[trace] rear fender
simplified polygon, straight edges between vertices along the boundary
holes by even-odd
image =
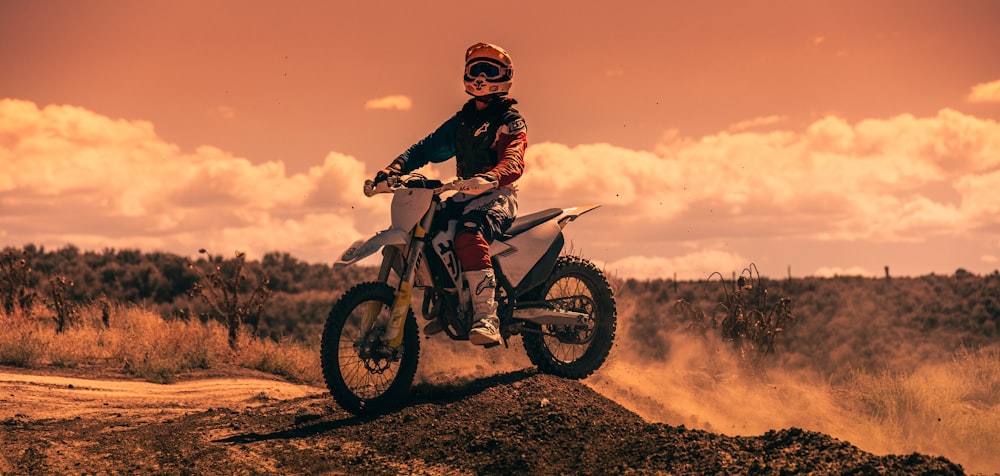
[[[409,232],[398,228],[391,228],[379,232],[367,239],[358,240],[348,247],[334,263],[333,265],[335,269],[343,268],[351,265],[373,254],[384,246],[404,246],[408,244],[409,236]]]
[[[575,207],[563,209],[563,213],[556,218],[557,223],[559,224],[560,228],[564,228],[569,222],[573,221],[580,216],[596,209],[602,205],[588,205],[586,206]]]

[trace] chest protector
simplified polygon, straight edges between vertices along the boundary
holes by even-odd
[[[496,148],[497,132],[503,124],[505,118],[505,114],[512,104],[504,100],[499,100],[492,104],[482,111],[476,111],[472,100],[461,110],[459,124],[456,130],[455,144],[456,152],[457,175],[464,179],[486,171],[497,165],[498,161],[498,154]]]

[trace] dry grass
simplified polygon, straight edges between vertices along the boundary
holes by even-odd
[[[61,333],[56,333],[56,323],[49,311],[37,308],[26,314],[0,312],[0,364],[25,368],[97,366],[159,383],[170,383],[186,372],[230,366],[235,366],[276,375],[291,381],[316,385],[323,384],[317,348],[287,339],[277,341],[242,335],[236,348],[230,348],[227,327],[216,321],[165,320],[153,311],[130,305],[110,305],[107,326],[103,320],[105,308],[98,304],[81,307],[78,318]],[[942,455],[978,468],[1000,468],[1000,457],[995,450],[1000,447],[1000,352],[960,352],[947,364],[923,366],[912,372],[855,372],[845,382],[834,385],[833,392],[842,405],[872,424],[872,432],[889,436],[909,450]],[[635,305],[625,299],[623,306]],[[447,368],[454,372],[453,362]]]
[[[268,339],[245,339],[235,357],[236,363],[240,366],[283,377],[292,382],[314,384],[319,385],[324,383],[318,349],[305,347],[288,339],[283,339],[278,342]]]
[[[45,336],[46,332],[41,322],[22,319],[6,318],[2,323],[6,329],[0,335],[0,364],[26,368],[36,368],[44,363],[48,346],[51,340]]]
[[[933,454],[945,454],[957,461],[975,461],[977,467],[1000,468],[1000,455],[996,451],[1000,446],[1000,353],[995,351],[973,352],[963,351],[947,364],[923,367],[911,373],[896,373],[885,371],[878,373],[856,372],[839,388],[849,406],[880,427],[884,433],[918,451]]]
[[[82,307],[79,318],[57,334],[54,320],[45,316],[43,312],[35,312],[31,318],[0,313],[0,324],[6,329],[0,336],[0,364],[26,368],[49,366],[72,368],[83,366],[94,366],[137,376],[151,382],[171,383],[184,372],[232,365],[274,374],[295,382],[317,384],[322,383],[318,351],[289,340],[278,342],[244,335],[236,349],[230,348],[228,331],[224,325],[214,321],[165,320],[154,312],[135,306],[111,306],[107,327],[103,321],[104,308],[97,304]]]

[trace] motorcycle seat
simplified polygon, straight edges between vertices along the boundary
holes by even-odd
[[[516,217],[513,223],[502,236],[503,240],[511,238],[555,217],[560,215],[564,210],[560,208],[552,208],[537,212],[526,215]]]

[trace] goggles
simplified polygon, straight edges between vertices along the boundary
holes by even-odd
[[[465,70],[465,77],[472,79],[484,75],[485,79],[493,81],[498,80],[503,80],[509,77],[509,68],[486,59],[478,59],[467,63]]]

